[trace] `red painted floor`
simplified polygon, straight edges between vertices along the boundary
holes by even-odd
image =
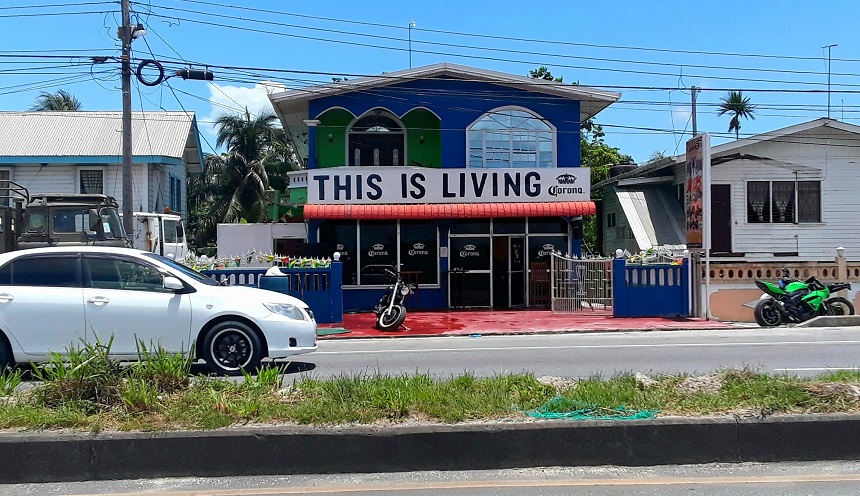
[[[499,311],[478,311],[409,312],[405,323],[409,330],[402,328],[398,331],[383,332],[375,328],[375,313],[345,314],[343,324],[320,324],[320,330],[343,328],[350,332],[320,336],[321,339],[336,338],[396,337],[401,336],[525,334],[532,333],[553,333],[587,331],[660,330],[681,329],[718,329],[732,327],[725,323],[700,319],[687,319],[677,320],[658,318],[613,318],[611,312],[603,310],[585,311],[574,314],[555,314],[547,310]]]

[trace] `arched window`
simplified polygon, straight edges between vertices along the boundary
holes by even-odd
[[[486,114],[475,122],[467,129],[468,149],[468,167],[481,168],[516,168],[555,167],[555,130],[539,116],[528,111],[517,109],[500,109]]]
[[[351,127],[348,134],[349,166],[400,166],[404,155],[405,141],[405,135],[402,127],[394,117],[381,110],[374,110],[373,112],[357,120]]]

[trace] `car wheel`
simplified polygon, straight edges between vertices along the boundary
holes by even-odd
[[[240,375],[244,372],[252,372],[258,368],[263,355],[262,345],[257,332],[244,323],[236,321],[226,321],[216,325],[209,330],[204,339],[203,357],[209,367],[218,374],[231,375]]]

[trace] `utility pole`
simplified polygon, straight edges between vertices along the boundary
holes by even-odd
[[[122,208],[124,228],[127,236],[133,236],[133,175],[132,152],[131,95],[131,72],[130,57],[132,37],[132,29],[130,21],[130,11],[129,0],[121,0],[122,24],[120,31],[120,38],[122,43],[121,70],[122,114]]]
[[[828,49],[828,63],[827,65],[828,69],[827,86],[828,84],[827,94],[828,98],[827,109],[827,118],[830,119],[831,90],[831,47],[839,46],[836,44],[832,44],[822,47]]]
[[[416,27],[416,23],[414,20],[409,22],[408,29],[408,36],[409,42],[408,46],[409,56],[409,67],[411,70],[412,66],[412,42],[411,35],[412,29]]]
[[[693,137],[698,136],[697,127],[697,112],[696,108],[697,94],[700,90],[696,87],[692,85],[691,90],[692,104],[691,111],[692,127],[692,131]]]

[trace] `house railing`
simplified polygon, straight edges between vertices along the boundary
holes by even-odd
[[[229,268],[205,270],[201,271],[204,275],[224,284],[256,287],[293,296],[308,304],[318,323],[332,323],[343,322],[342,262],[334,260],[329,267],[311,268],[294,268],[278,267],[283,275],[266,275],[268,268]]]
[[[753,283],[757,280],[775,281],[781,277],[782,269],[787,269],[792,277],[798,279],[805,279],[813,275],[822,281],[837,281],[838,277],[838,266],[836,262],[797,262],[775,263],[745,262],[712,262],[710,266],[710,283],[716,284]],[[847,282],[860,282],[860,263],[850,261],[847,265]],[[704,280],[705,274],[704,265],[701,263],[701,276]]]

